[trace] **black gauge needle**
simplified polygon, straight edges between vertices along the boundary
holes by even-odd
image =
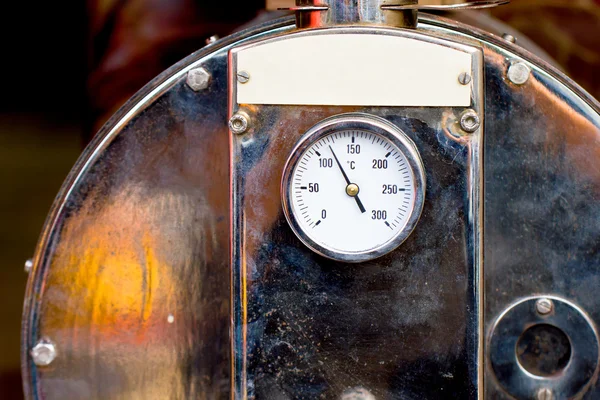
[[[341,164],[334,152],[331,146],[329,144],[329,149],[330,149],[335,159],[338,166],[342,173],[347,185],[349,185],[353,182],[350,181]],[[364,206],[357,195],[353,196],[362,214],[366,212],[366,210]]]

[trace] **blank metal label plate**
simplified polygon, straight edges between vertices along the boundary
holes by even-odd
[[[470,106],[472,85],[461,85],[457,79],[462,72],[473,74],[473,54],[477,49],[437,39],[432,43],[427,36],[415,33],[398,36],[398,32],[382,30],[385,34],[345,33],[330,34],[324,33],[308,35],[302,32],[240,47],[231,51],[232,72],[246,71],[251,78],[245,83],[237,83],[234,94],[237,104],[321,105],[372,106]]]

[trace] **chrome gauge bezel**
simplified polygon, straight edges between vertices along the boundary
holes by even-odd
[[[422,212],[425,196],[426,179],[422,160],[415,144],[400,128],[383,118],[369,114],[359,113],[350,113],[330,117],[320,122],[307,131],[301,138],[292,151],[284,167],[281,185],[281,191],[282,203],[285,216],[294,234],[309,248],[318,254],[337,261],[356,263],[367,261],[380,257],[394,250],[404,242],[414,230]],[[377,247],[365,251],[353,252],[344,252],[324,246],[318,243],[305,233],[293,211],[291,197],[293,174],[299,161],[304,153],[311,145],[329,134],[345,130],[361,130],[374,133],[382,136],[394,144],[404,155],[413,174],[413,189],[415,194],[414,207],[403,228],[388,241]]]

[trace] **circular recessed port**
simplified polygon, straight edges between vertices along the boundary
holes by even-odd
[[[533,375],[541,377],[551,377],[560,375],[568,365],[571,358],[572,351],[570,341],[567,335],[560,329],[548,324],[539,324],[531,327],[522,334],[517,343],[516,350],[519,363],[526,371]]]
[[[600,349],[598,338],[594,325],[582,309],[566,300],[553,296],[537,296],[522,299],[510,306],[498,316],[491,333],[488,347],[490,363],[498,384],[511,396],[518,399],[557,398],[579,398],[588,390],[597,372]]]

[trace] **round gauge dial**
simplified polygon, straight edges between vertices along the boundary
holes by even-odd
[[[292,153],[285,167],[282,184],[283,205],[286,217],[296,235],[310,248],[320,254],[333,259],[350,262],[364,261],[384,255],[399,246],[412,231],[418,220],[423,206],[425,182],[422,162],[414,144],[401,130],[384,119],[364,114],[347,114],[328,119],[313,127],[301,140]]]

